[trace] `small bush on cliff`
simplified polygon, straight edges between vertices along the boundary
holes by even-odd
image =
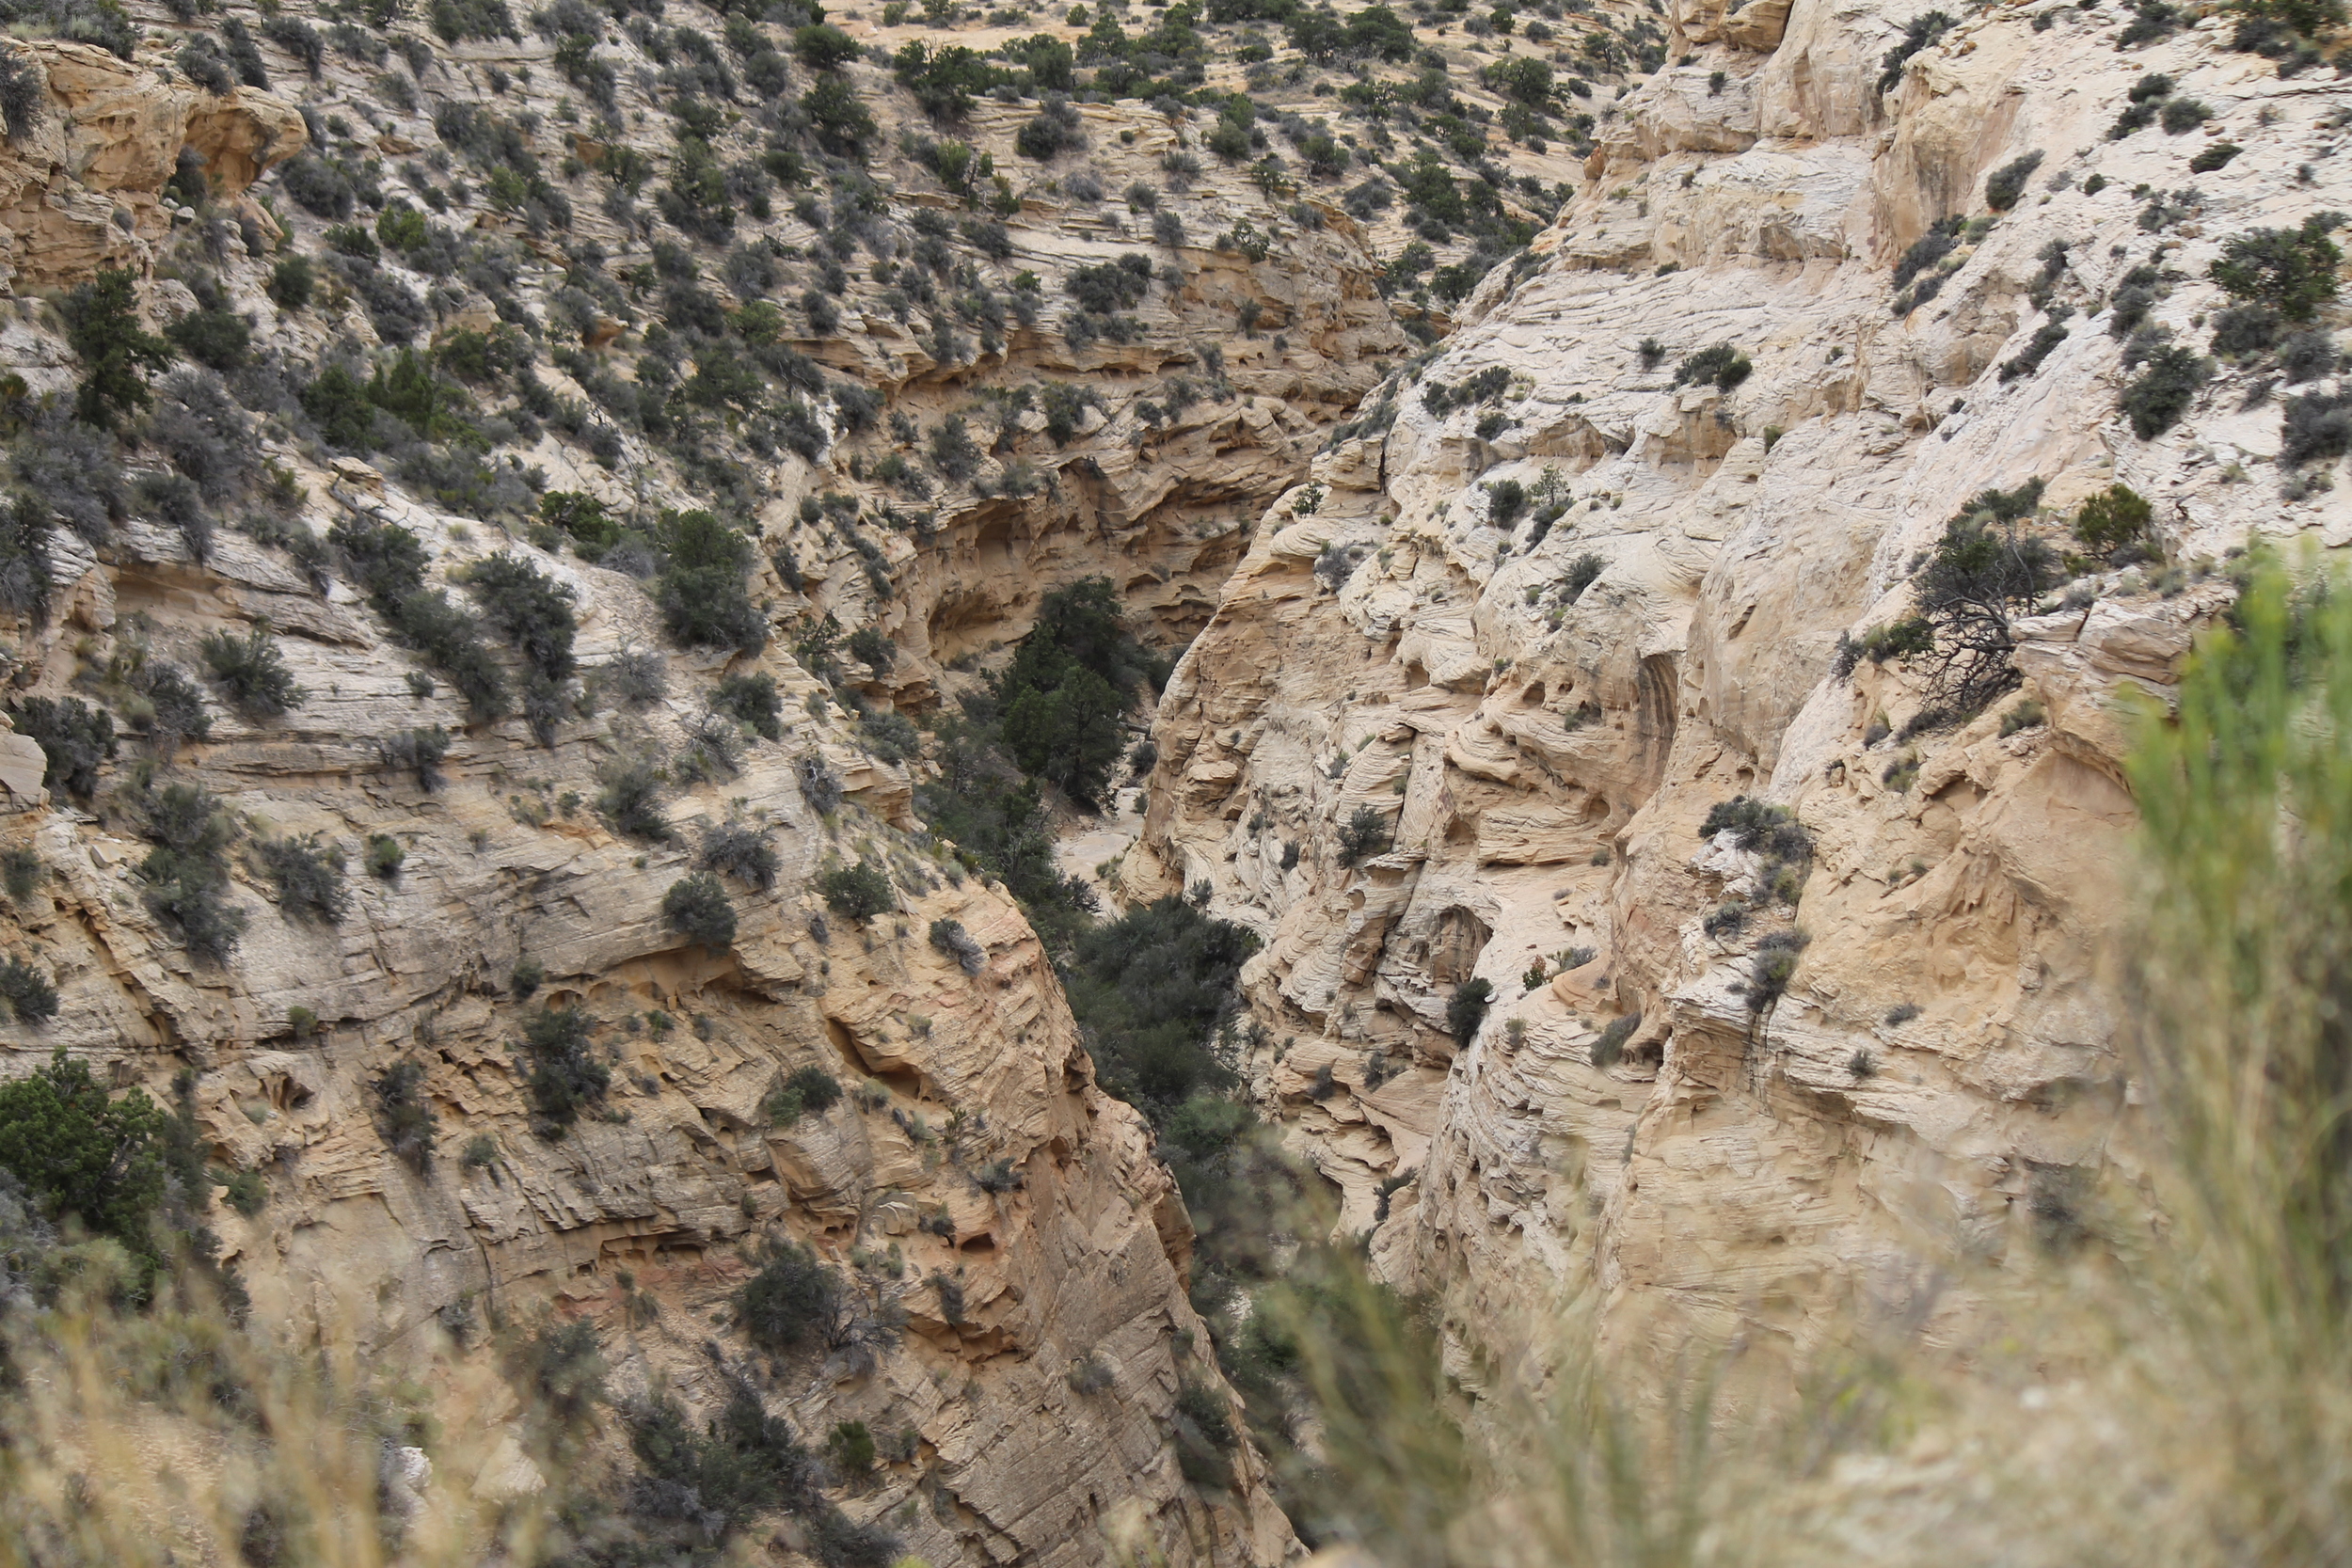
[[[40,70],[30,59],[12,52],[0,56],[0,125],[11,140],[21,137],[39,128],[46,113],[45,88]]]
[[[659,534],[668,556],[656,587],[656,597],[671,637],[685,647],[732,648],[744,653],[755,652],[767,641],[767,620],[750,602],[744,580],[756,554],[749,540],[707,512],[693,511],[666,516]]]
[[[823,875],[818,883],[828,908],[843,918],[865,923],[896,907],[896,896],[886,875],[869,860],[861,860],[854,865],[837,868]]]
[[[421,1176],[428,1174],[437,1133],[437,1117],[422,1091],[423,1067],[416,1061],[404,1059],[396,1063],[373,1083],[375,1125],[388,1148]]]
[[[328,534],[353,581],[367,593],[371,606],[388,623],[398,637],[450,679],[467,702],[473,718],[485,721],[502,717],[509,707],[505,682],[483,638],[480,621],[450,602],[445,593],[425,584],[425,549],[413,532],[396,524],[372,522],[355,515],[338,522]]]
[[[560,1141],[582,1112],[601,1102],[610,1087],[610,1069],[591,1055],[590,1039],[595,1022],[580,1010],[544,1006],[526,1020],[523,1045],[528,1088],[534,1111],[533,1131],[546,1141]]]
[[[752,1342],[769,1351],[790,1352],[822,1344],[830,1337],[841,1290],[836,1277],[807,1250],[787,1242],[767,1243],[754,1258],[758,1271],[737,1291],[738,1323]]]
[[[1357,807],[1340,830],[1337,838],[1337,847],[1342,866],[1353,866],[1363,859],[1385,849],[1389,840],[1388,819],[1378,809],[1366,805]]]
[[[665,895],[662,907],[665,921],[674,929],[715,953],[732,946],[737,929],[737,915],[718,878],[708,872],[698,872],[673,884]]]
[[[111,715],[74,698],[34,698],[25,699],[10,710],[15,730],[40,744],[46,759],[44,785],[87,800],[97,786],[100,765],[115,756],[118,742]]]
[[[1123,721],[1139,683],[1159,673],[1152,658],[1133,638],[1110,580],[1094,577],[1045,595],[1034,628],[993,689],[1003,743],[1024,771],[1053,784],[1085,805],[1100,802],[1126,749]]]
[[[436,726],[426,729],[412,729],[378,738],[377,752],[386,768],[412,772],[420,788],[428,792],[437,791],[444,781],[438,766],[450,748],[451,738],[445,729]]]
[[[37,1025],[55,1016],[59,1006],[58,993],[51,978],[17,957],[10,956],[0,963],[0,1001],[5,1001],[10,1015],[19,1022]]]
[[[2192,401],[2211,377],[2212,363],[2184,344],[2162,344],[2146,355],[2144,370],[2122,392],[2118,405],[2140,440],[2152,440],[2172,427],[2186,412]]]
[[[985,965],[986,954],[980,943],[969,934],[960,921],[944,918],[932,921],[929,933],[930,943],[935,949],[952,958],[966,975],[977,975]]]
[[[1134,909],[1119,919],[1091,927],[1077,937],[1065,980],[1073,1013],[1081,1022],[1105,1087],[1163,1122],[1196,1094],[1222,1089],[1232,1081],[1232,1070],[1219,1055],[1213,1037],[1232,1004],[1241,966],[1258,946],[1255,937],[1240,925],[1209,917],[1186,899],[1170,896]]]
[[[139,1088],[110,1100],[85,1062],[69,1059],[61,1046],[49,1063],[25,1077],[0,1085],[0,1169],[11,1174],[45,1216],[55,1221],[71,1214],[95,1234],[115,1237],[137,1255],[153,1255],[150,1218],[165,1195],[167,1174],[162,1147],[168,1115]]]
[[[1595,1068],[1605,1070],[1623,1058],[1626,1044],[1640,1028],[1643,1019],[1641,1013],[1636,1012],[1613,1022],[1602,1029],[1591,1049],[1590,1061]]]
[[[711,694],[708,703],[713,711],[726,715],[771,742],[782,739],[782,699],[773,676],[757,672],[723,676]]]
[[[294,680],[267,628],[256,625],[243,639],[224,629],[208,634],[200,644],[200,653],[215,681],[221,687],[230,705],[250,720],[276,718],[304,704],[308,694]]]
[[[2118,483],[2084,501],[2078,509],[2073,526],[2074,535],[2090,556],[2112,562],[2126,550],[2144,550],[2153,522],[2153,505],[2130,487]]]
[[[575,671],[573,645],[577,628],[573,592],[518,556],[501,550],[473,564],[467,576],[466,587],[488,624],[521,653],[534,674],[551,684],[567,679]]]
[[[2307,218],[2297,230],[2261,228],[2228,239],[2208,275],[2233,297],[2270,305],[2289,323],[2309,322],[2321,305],[2337,298],[2342,250],[2328,236],[2345,221],[2342,214],[2327,211]]]
[[[349,909],[349,895],[344,883],[345,854],[338,845],[313,834],[299,838],[291,837],[261,842],[254,851],[277,888],[281,911],[289,918],[313,920],[330,925],[339,923]]]
[[[1876,86],[1882,94],[1895,89],[1901,82],[1905,66],[1910,58],[1934,44],[1957,24],[1956,19],[1941,10],[1931,10],[1913,19],[1906,26],[1903,38],[1882,55],[1882,72]]]
[[[247,919],[246,912],[228,903],[228,848],[237,835],[236,824],[215,797],[196,784],[177,784],[143,795],[137,802],[143,832],[154,847],[140,866],[148,909],[177,930],[194,958],[215,964],[224,963],[237,945]]]
[[[705,831],[697,863],[706,871],[732,876],[762,893],[773,887],[780,865],[779,858],[766,832],[738,821],[715,825]]]
[[[675,832],[661,810],[660,794],[667,776],[653,757],[614,758],[600,768],[597,776],[602,786],[594,805],[617,833],[647,843],[668,843]]]
[[[2017,527],[2036,507],[2042,486],[2038,479],[2010,491],[1986,490],[1953,517],[1915,580],[1915,602],[1935,631],[1935,692],[1941,704],[1957,713],[1974,714],[2011,683],[2012,624],[2060,575],[2049,546]]]
[[[76,396],[76,416],[87,423],[103,427],[146,407],[152,398],[144,372],[167,367],[174,357],[172,344],[139,325],[135,275],[127,268],[102,268],[92,279],[72,290],[59,305],[67,325],[68,342],[83,362],[85,373]]]
[[[1760,1014],[1769,1010],[1787,991],[1809,938],[1793,928],[1770,932],[1760,941],[1752,961],[1746,997],[1751,1013]]]
[[[2026,182],[2043,161],[2044,153],[2035,150],[2005,165],[1987,177],[1985,191],[1986,206],[1995,212],[2006,212],[2014,206],[2024,192]]]
[[[1483,977],[1474,977],[1458,985],[1449,1001],[1446,1014],[1448,1032],[1457,1043],[1467,1047],[1473,1039],[1487,1011],[1494,990],[1491,982]]]
[[[793,1126],[803,1114],[822,1114],[842,1100],[843,1092],[837,1081],[820,1069],[812,1066],[797,1069],[768,1096],[762,1106],[771,1124],[785,1129]]]
[[[1712,384],[1720,390],[1727,392],[1747,379],[1753,368],[1749,358],[1729,342],[1720,342],[1686,357],[1677,368],[1674,382],[1676,386]]]

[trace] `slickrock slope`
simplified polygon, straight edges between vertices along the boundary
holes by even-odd
[[[2330,75],[2280,76],[2216,17],[2121,53],[2116,14],[2037,4],[1987,8],[1891,63],[1914,8],[1798,3],[1678,9],[1673,65],[1630,94],[1521,282],[1490,278],[1444,352],[1383,384],[1394,428],[1337,445],[1269,515],[1162,703],[1146,834],[1123,867],[1131,895],[1207,883],[1213,909],[1265,937],[1248,973],[1254,1091],[1335,1182],[1391,1278],[1442,1290],[1460,1338],[1506,1349],[1516,1323],[1587,1276],[1605,1287],[1608,1334],[1628,1344],[1697,1326],[1803,1349],[1841,1311],[1899,1301],[1916,1259],[1958,1243],[1981,1258],[2146,1223],[2117,1133],[2127,1101],[2098,953],[2118,926],[2128,689],[2160,697],[2194,626],[2230,596],[2209,566],[2254,535],[2352,538],[2352,509],[2281,453],[2281,402],[2298,392],[2260,352],[2219,363],[2178,422],[2143,440],[2118,409],[2128,326],[2153,325],[2200,354],[2227,298],[2205,276],[2228,238],[2351,203],[2334,153],[2352,95]],[[2015,625],[2020,688],[1963,721],[1910,723],[1931,702],[1931,659],[1836,660],[1840,636],[1896,624],[1913,604],[1910,576],[1974,496],[2044,482],[2024,528],[2061,550],[2077,503],[2119,482],[2151,500],[2166,569],[2090,570]],[[1810,836],[1810,859],[1701,833],[1711,808],[1745,794],[1786,809]],[[1894,306],[1890,269],[1943,219],[1985,219],[1947,242]],[[1792,930],[1810,940],[1776,1003],[1758,965]],[[2036,152],[2009,211],[1987,213],[1987,179]],[[2107,134],[2147,74],[2165,73],[2137,131]],[[1494,995],[1455,1039],[1448,1006],[1475,978]],[[1753,364],[1723,376],[1677,370],[1720,342]],[[2168,132],[2154,107],[2185,100],[2207,113]],[[2187,161],[2226,142],[2243,149],[2193,175]],[[1959,1333],[1970,1304],[1954,1292],[1936,1310]]]

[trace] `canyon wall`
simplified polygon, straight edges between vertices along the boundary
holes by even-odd
[[[1580,196],[1534,244],[1543,264],[1505,291],[1490,278],[1442,351],[1382,383],[1394,428],[1335,445],[1269,515],[1162,702],[1145,834],[1121,869],[1132,896],[1190,887],[1265,941],[1248,973],[1251,1092],[1334,1183],[1390,1279],[1441,1292],[1454,1347],[1509,1354],[1570,1289],[1597,1288],[1612,1342],[1662,1353],[1693,1329],[1803,1353],[1838,1324],[1907,1310],[1925,1259],[1963,1256],[2020,1269],[2036,1245],[2145,1234],[2102,946],[2122,928],[2131,694],[2160,701],[2196,626],[2230,599],[2223,560],[2256,537],[2344,542],[2352,510],[2282,451],[2280,376],[2259,354],[2220,362],[2178,422],[2143,440],[2119,408],[2131,326],[2196,345],[2227,298],[2206,273],[2231,235],[2295,225],[2344,199],[2336,165],[2346,89],[2230,49],[2224,18],[2119,50],[2119,16],[2039,4],[1980,8],[1903,61],[1905,8],[1678,7],[1677,57],[1605,119]],[[2121,483],[2150,500],[2165,568],[2087,563],[2014,625],[2016,689],[1976,713],[1933,714],[1932,661],[1839,657],[1840,638],[1899,622],[1913,603],[1912,575],[1974,496],[2042,482],[2022,526],[2061,551],[2077,504]],[[1703,829],[1712,809],[1743,796],[1786,811],[1810,842],[1802,856]],[[2182,129],[2109,130],[2148,74],[2207,113]],[[1947,254],[1896,294],[1889,268],[1947,218]],[[1932,1334],[1957,1338],[1984,1326],[1969,1291],[1934,1296]],[[1745,374],[1677,370],[1717,343],[1737,348]],[[2021,188],[1989,213],[1987,180],[2030,155]],[[1795,950],[1785,995],[1759,982],[1759,958]],[[1492,987],[1484,1017],[1449,1006],[1474,981]],[[1497,1364],[1464,1353],[1453,1365],[1474,1390]]]

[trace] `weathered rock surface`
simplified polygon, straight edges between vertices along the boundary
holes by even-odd
[[[218,198],[259,221],[268,221],[262,208],[242,198],[256,179],[302,150],[309,138],[294,103],[247,86],[222,96],[169,75],[155,60],[127,61],[90,44],[44,40],[12,45],[15,53],[45,84],[33,129],[0,143],[0,277],[19,293],[72,285],[105,265],[144,265],[152,261],[155,243],[171,230],[179,205],[164,194],[184,152],[193,153]]]
[[[2195,626],[2229,596],[2200,566],[2256,535],[2352,539],[2342,492],[2279,486],[2279,408],[2254,367],[2224,364],[2178,426],[2143,442],[2116,411],[2123,349],[2105,309],[2128,269],[2153,261],[2167,285],[2148,320],[2187,341],[2226,299],[2204,274],[2228,235],[2344,203],[2329,163],[2346,91],[2225,50],[2220,20],[2125,53],[2095,13],[2019,5],[1976,13],[1915,57],[1883,101],[1875,84],[1907,11],[1800,0],[1788,8],[1684,6],[1675,23],[1695,55],[1632,93],[1524,281],[1483,290],[1442,356],[1382,385],[1400,411],[1391,432],[1340,446],[1266,519],[1162,702],[1145,836],[1122,865],[1131,896],[1209,883],[1213,909],[1264,936],[1245,983],[1267,1043],[1250,1064],[1253,1091],[1335,1183],[1391,1278],[1444,1291],[1454,1332],[1492,1348],[1581,1279],[1604,1287],[1606,1334],[1630,1347],[1698,1327],[1803,1351],[1842,1310],[1897,1288],[1915,1256],[1956,1240],[1996,1259],[2093,1189],[2135,1210],[2112,1141],[2128,1101],[2098,955],[2119,924],[2117,864],[2135,815],[2123,774],[2129,688],[2161,698]],[[2172,576],[2105,573],[2018,632],[2019,692],[1963,723],[1904,730],[1930,700],[1925,671],[1893,663],[1834,671],[1836,641],[1904,611],[1909,568],[1972,494],[2037,479],[2047,529],[2114,482],[2150,497]],[[1933,298],[1892,315],[1888,265],[1939,219],[1982,214],[1985,175],[2032,150],[2046,154],[2012,211],[1969,231]],[[1816,847],[1794,907],[1761,885],[1760,857],[1698,831],[1712,805],[1746,793],[1788,808]],[[2163,71],[2212,112],[2192,134],[2106,136],[2136,79]],[[1810,939],[1786,997],[1756,1011],[1747,989],[1757,941],[1792,927]],[[2142,219],[2198,150],[2227,138],[2245,150],[2169,215]],[[1753,359],[1744,381],[1677,385],[1678,363],[1721,341]],[[2033,294],[2074,313],[2039,369],[2002,375],[2047,314]],[[1483,1022],[1453,1038],[1448,1004],[1473,978],[1493,987]],[[1508,388],[1470,406],[1424,394],[1491,369]],[[1359,813],[1377,827],[1358,859],[1341,842]],[[1518,515],[1491,515],[1502,482],[1525,488]],[[1725,899],[1746,903],[1745,923],[1705,922]],[[2047,721],[2003,722],[2027,698]]]

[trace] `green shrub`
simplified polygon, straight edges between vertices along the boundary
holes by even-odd
[[[584,1317],[564,1324],[548,1327],[527,1341],[516,1354],[516,1382],[558,1426],[570,1429],[585,1421],[604,1398],[605,1365],[598,1351],[595,1323]]]
[[[2332,460],[2352,451],[2352,394],[2315,392],[2288,400],[2281,422],[2280,464],[2292,468],[2317,460]]]
[[[37,1025],[55,1016],[59,1009],[59,995],[51,978],[12,954],[0,963],[0,999],[5,1001],[12,1017],[19,1022]]]
[[[1876,664],[1903,660],[1934,650],[1934,626],[1926,617],[1914,613],[1867,629],[1859,640],[1843,633],[1833,659],[1833,670],[1841,680],[1849,676],[1863,658]]]
[[[953,958],[966,975],[977,975],[986,965],[986,953],[981,944],[972,937],[960,921],[949,918],[933,920],[929,930],[929,942],[933,948]]]
[[[200,653],[215,682],[221,686],[230,703],[250,720],[276,718],[304,704],[308,695],[294,679],[266,627],[256,625],[243,639],[225,629],[207,634],[200,643]]]
[[[840,917],[865,923],[897,907],[895,893],[885,874],[869,860],[861,859],[855,865],[837,868],[822,876],[818,882],[828,908]]]
[[[16,846],[0,852],[0,885],[11,899],[19,903],[26,902],[33,896],[46,874],[46,867],[37,851],[26,846]]]
[[[1644,1016],[1638,1012],[1613,1021],[1600,1031],[1590,1052],[1590,1060],[1593,1068],[1605,1070],[1622,1059],[1626,1045],[1640,1027]]]
[[[2022,701],[2003,716],[1999,735],[2004,738],[2047,722],[2044,705],[2040,700],[2028,698]]]
[[[2283,317],[2270,305],[2255,303],[2226,308],[2210,317],[2212,329],[2211,347],[2216,354],[2231,359],[2242,358],[2267,351],[2275,345],[2283,329]]]
[[[546,575],[523,559],[503,550],[474,563],[468,573],[466,588],[491,626],[520,652],[532,672],[547,683],[561,683],[576,671],[573,647],[577,628],[573,591]]]
[[[154,846],[140,866],[148,909],[178,931],[191,955],[202,962],[225,963],[241,937],[247,914],[225,902],[229,883],[227,850],[237,835],[236,825],[215,798],[199,786],[178,783],[144,795],[139,802],[143,832]]]
[[[627,531],[620,521],[612,517],[602,502],[587,493],[573,491],[550,491],[541,497],[538,512],[542,520],[562,530],[573,542],[575,552],[582,561],[594,563],[621,540]]]
[[[797,1069],[769,1095],[762,1107],[773,1126],[789,1128],[804,1114],[822,1114],[839,1101],[844,1095],[837,1081],[818,1068],[811,1066]]]
[[[2344,221],[2341,214],[2326,212],[2309,216],[2297,230],[2258,229],[2228,239],[2208,275],[2233,297],[2270,305],[2288,322],[2302,323],[2311,320],[2321,305],[2338,296],[2337,270],[2344,257],[2329,234]]]
[[[1064,978],[1072,1007],[1087,1035],[1100,1079],[1108,1090],[1163,1123],[1197,1093],[1225,1088],[1234,1076],[1212,1047],[1213,1034],[1232,1002],[1241,966],[1258,946],[1256,937],[1235,923],[1212,919],[1184,898],[1171,896],[1132,909],[1119,918],[1077,932]]]
[[[849,637],[846,646],[851,655],[866,665],[877,678],[886,674],[896,662],[897,650],[889,638],[874,626],[861,626]]]
[[[2139,440],[2152,440],[2172,427],[2184,415],[2211,376],[2211,362],[2185,346],[2165,343],[2147,355],[2141,373],[2123,388],[2119,404]]]
[[[1753,958],[1747,989],[1747,1003],[1753,1015],[1766,1012],[1786,993],[1809,939],[1804,934],[1792,928],[1771,932],[1761,939]]]
[[[2043,161],[2044,153],[2035,150],[2001,166],[1986,178],[1985,203],[1994,212],[2005,212],[2012,208],[2024,193],[2026,182]]]
[[[2211,110],[2199,100],[2175,96],[2166,101],[2158,118],[2164,131],[2171,135],[2181,135],[2211,119]]]
[[[694,511],[666,515],[660,534],[668,557],[657,585],[656,597],[671,638],[686,647],[732,648],[742,653],[755,653],[767,641],[767,621],[749,600],[744,579],[756,556],[750,541],[707,512]]]
[[[1988,490],[1974,498],[1952,518],[1915,580],[1915,599],[1934,631],[1934,689],[1941,705],[1961,715],[1978,712],[2012,681],[2013,624],[2060,575],[2053,554],[2038,538],[2018,532],[2016,522],[2033,512],[2042,488],[2036,479],[2010,491]]]
[[[737,916],[717,876],[700,871],[673,884],[663,898],[662,912],[669,927],[715,953],[732,946],[737,929]]]
[[[26,1193],[53,1221],[72,1214],[93,1233],[114,1237],[142,1258],[155,1255],[150,1221],[164,1194],[167,1175],[163,1146],[170,1117],[139,1088],[110,1101],[85,1063],[69,1059],[60,1046],[49,1064],[22,1078],[0,1085],[0,1167],[14,1175]]]
[[[1048,594],[1041,603],[1038,622],[1006,671],[993,684],[1003,744],[1025,771],[1050,782],[1084,804],[1099,802],[1125,750],[1123,718],[1134,703],[1136,685],[1154,672],[1151,658],[1130,635],[1110,580],[1095,577]]]
[[[226,309],[203,309],[190,312],[166,327],[165,336],[183,356],[217,372],[228,372],[241,368],[249,356],[251,329],[242,317]]]
[[[810,753],[798,759],[795,765],[795,777],[802,795],[811,809],[820,816],[829,816],[839,808],[844,798],[842,781],[818,754]]]
[[[774,678],[763,672],[726,674],[719,681],[710,697],[710,708],[735,720],[771,742],[782,739],[781,717],[783,702]]]
[[[369,874],[382,880],[390,881],[398,879],[405,858],[405,849],[398,839],[389,834],[371,834],[367,840],[366,863]]]
[[[26,698],[10,710],[15,730],[40,744],[46,759],[44,785],[87,800],[96,788],[100,765],[115,756],[117,741],[111,714],[72,698]]]
[[[1933,45],[1957,24],[1956,19],[1939,10],[1931,10],[1913,19],[1906,24],[1903,38],[1882,55],[1882,73],[1877,82],[1878,90],[1883,94],[1899,87],[1907,61],[1921,51]]]
[[[374,1101],[373,1118],[377,1131],[391,1152],[421,1176],[428,1174],[437,1135],[437,1117],[422,1090],[424,1069],[416,1061],[405,1059],[395,1063],[371,1085]]]
[[[697,863],[706,871],[733,876],[762,893],[773,887],[781,863],[766,832],[737,822],[713,825],[705,831]]]
[[[258,1216],[265,1208],[268,1197],[268,1187],[265,1178],[258,1170],[245,1170],[230,1174],[224,1183],[224,1198],[229,1207],[245,1218],[250,1219]]]
[[[2034,373],[2050,355],[2070,334],[2060,315],[2066,309],[2063,305],[2052,305],[2053,318],[2038,328],[2019,354],[2001,363],[1997,377],[2004,383]]]
[[[1355,808],[1346,823],[1341,827],[1336,840],[1342,866],[1352,866],[1366,856],[1385,851],[1390,837],[1386,816],[1377,809],[1365,804]]]
[[[533,1131],[546,1141],[560,1141],[583,1111],[602,1101],[610,1086],[611,1069],[589,1054],[594,1020],[578,1010],[543,1006],[525,1021],[523,1053],[528,1069],[527,1085],[534,1110]]]
[[[340,846],[314,833],[304,837],[262,841],[255,851],[277,888],[281,912],[290,918],[317,920],[330,925],[338,923],[349,910],[349,895],[344,884],[345,857]]]
[[[410,771],[421,788],[430,792],[437,789],[444,781],[438,767],[449,750],[451,739],[446,731],[437,725],[428,729],[412,729],[380,738],[376,743],[379,753],[388,768]]]
[[[444,593],[424,584],[425,551],[413,532],[396,524],[374,523],[356,515],[339,521],[328,534],[356,584],[368,594],[371,606],[404,641],[447,676],[465,699],[474,719],[487,721],[504,716],[508,702],[504,679],[487,650],[478,621],[449,602]]]
[[[275,263],[265,289],[269,296],[282,310],[295,311],[305,309],[310,302],[315,286],[315,275],[312,263],[307,256],[298,254],[283,258]]]
[[[1180,1471],[1190,1484],[1213,1491],[1225,1491],[1232,1485],[1231,1452],[1240,1446],[1225,1395],[1202,1381],[1187,1378],[1181,1382],[1171,1418]]]
[[[602,786],[594,805],[618,834],[644,842],[668,843],[675,834],[660,807],[660,793],[667,775],[651,758],[615,758],[599,768],[597,777]]]
[[[829,1341],[841,1291],[834,1274],[805,1249],[789,1243],[772,1243],[754,1256],[758,1269],[737,1291],[738,1323],[753,1343],[771,1352],[791,1352]]]
[[[171,343],[146,331],[139,324],[135,273],[126,268],[106,267],[71,292],[58,307],[67,323],[67,341],[85,365],[76,399],[76,417],[88,424],[105,427],[146,407],[152,398],[143,372],[166,368],[174,358]]]
[[[1727,392],[1744,381],[1752,372],[1753,366],[1747,356],[1728,342],[1720,342],[1686,357],[1677,368],[1674,381],[1675,386],[1713,384],[1719,390]]]
[[[2106,560],[2127,546],[2144,542],[2153,523],[2153,504],[2127,486],[2118,483],[2086,500],[2077,511],[2073,526],[2074,536],[2090,554]]]
[[[1473,977],[1456,987],[1449,1001],[1446,1017],[1448,1032],[1460,1045],[1468,1046],[1474,1037],[1487,1011],[1494,990],[1492,983],[1483,977]]]

